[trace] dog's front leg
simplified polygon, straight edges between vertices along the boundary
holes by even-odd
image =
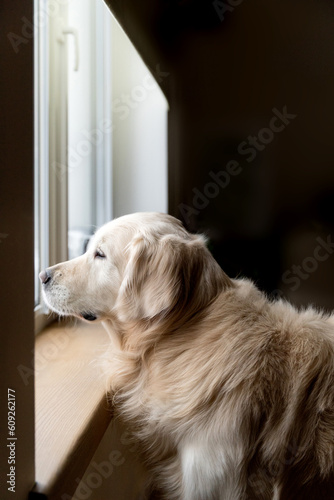
[[[185,500],[246,500],[246,472],[237,457],[227,453],[218,443],[200,445],[194,441],[183,445],[180,451],[182,470],[182,493],[180,499]]]

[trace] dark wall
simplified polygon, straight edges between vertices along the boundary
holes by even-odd
[[[33,122],[34,115],[33,100],[33,35],[31,25],[33,18],[33,2],[23,2],[19,0],[3,0],[0,5],[0,31],[1,35],[0,48],[0,146],[1,150],[0,173],[0,266],[1,270],[0,297],[1,381],[0,468],[2,477],[0,483],[0,499],[25,500],[34,482],[34,379],[33,375],[34,323],[34,209],[33,199],[34,173],[33,155],[34,151]],[[15,432],[12,427],[8,428],[8,414],[13,404],[8,405],[8,394],[11,402],[15,394]],[[29,380],[22,378],[22,369],[29,373]],[[15,492],[7,489],[13,486],[14,475],[15,471]],[[9,417],[13,423],[13,412]]]
[[[223,2],[198,0],[169,1],[147,0],[136,6],[133,0],[122,1],[122,12],[116,5],[115,12],[147,63],[154,70],[158,62],[170,75],[161,83],[170,103],[169,130],[169,212],[183,220],[186,226],[193,231],[204,231],[210,239],[210,249],[229,276],[244,275],[255,279],[260,287],[268,292],[281,293],[297,304],[313,303],[332,309],[334,265],[334,209],[334,143],[333,138],[334,102],[334,3],[328,0],[227,0]]]

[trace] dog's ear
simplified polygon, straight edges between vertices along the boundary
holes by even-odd
[[[167,316],[171,314],[191,316],[211,302],[231,282],[216,262],[206,247],[205,240],[202,236],[189,235],[189,237],[166,235],[151,241],[142,235],[133,239],[128,248],[129,258],[124,277],[116,304],[121,320],[132,320],[149,319],[159,316]]]

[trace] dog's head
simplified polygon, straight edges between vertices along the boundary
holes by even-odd
[[[100,228],[91,240],[86,253],[78,258],[51,267],[40,273],[44,298],[50,309],[61,315],[77,316],[89,320],[116,318],[122,321],[133,321],[176,314],[193,314],[210,303],[230,282],[206,248],[205,240],[202,236],[189,234],[178,220],[168,215],[155,213],[138,213],[116,219]]]

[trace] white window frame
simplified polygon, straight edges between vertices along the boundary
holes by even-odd
[[[36,14],[36,19],[44,19],[35,25],[35,128],[35,266],[41,270],[68,259],[68,157],[67,115],[68,56],[67,51],[72,49],[72,41],[64,32],[71,32],[67,25],[68,13],[68,3],[60,1],[52,15],[42,16]],[[109,122],[111,127],[111,45],[110,20],[103,13],[103,2],[95,0],[96,14],[92,20],[97,36],[97,42],[103,50],[96,50],[95,77],[95,92],[96,110],[93,117],[92,130],[97,124]],[[97,146],[94,161],[95,171],[96,201],[95,225],[99,226],[112,218],[112,150],[111,139],[104,135],[102,143]],[[42,300],[37,272],[35,270],[35,332],[38,333],[53,320]],[[47,0],[35,0],[35,14],[46,12]],[[80,41],[76,40],[75,49],[80,51]]]
[[[45,16],[44,23],[40,22],[34,24],[34,121],[35,125],[34,146],[35,153],[34,158],[34,190],[35,194],[34,207],[35,229],[34,239],[35,243],[35,331],[39,332],[48,322],[45,315],[45,309],[42,303],[40,286],[36,269],[45,269],[49,264],[49,204],[48,202],[49,194],[49,113],[48,105],[49,99],[49,48],[48,37],[49,27],[48,16]],[[34,8],[35,14],[42,12],[45,5],[45,0],[34,0]]]
[[[39,249],[39,257],[35,257],[35,262],[41,270],[60,261],[67,259],[67,184],[65,175],[61,184],[56,177],[59,173],[55,165],[66,165],[66,127],[62,127],[66,120],[66,92],[63,99],[59,98],[66,84],[66,65],[67,58],[66,47],[57,41],[62,20],[66,20],[67,5],[58,4],[57,15],[45,15],[47,11],[47,0],[35,0],[35,18],[39,20],[35,25],[35,67],[34,71],[35,81],[35,220],[35,244]],[[41,331],[53,318],[47,311],[42,300],[37,274],[35,269],[35,285],[39,291],[35,293],[35,333]],[[57,40],[52,44],[48,43],[50,39]]]

